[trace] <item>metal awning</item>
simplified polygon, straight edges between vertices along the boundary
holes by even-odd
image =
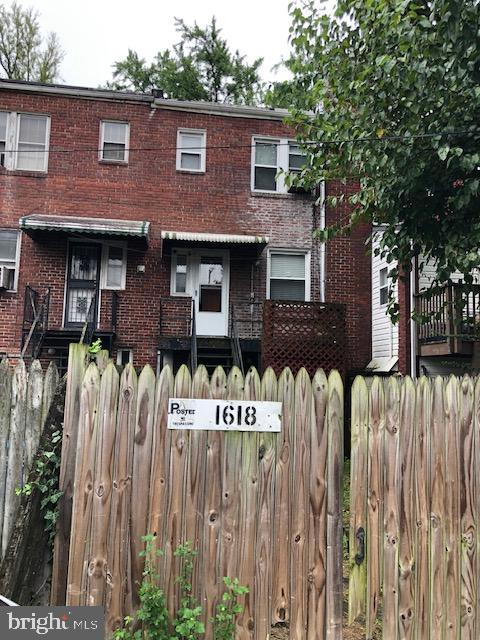
[[[197,242],[227,244],[250,244],[263,245],[268,244],[269,240],[267,236],[246,235],[232,234],[202,233],[179,231],[162,231],[161,234],[162,240],[176,241]]]
[[[398,360],[398,356],[394,356],[390,357],[377,357],[371,360],[367,367],[366,366],[367,371],[375,373],[389,373],[394,369],[397,364]]]
[[[150,226],[150,222],[144,221],[111,219],[61,215],[33,214],[20,218],[19,223],[20,228],[28,234],[32,234],[39,231],[75,233],[95,235],[116,236],[138,238],[147,240]]]

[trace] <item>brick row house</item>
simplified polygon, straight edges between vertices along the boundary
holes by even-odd
[[[305,161],[281,110],[168,100],[161,96],[0,80],[0,354],[56,360],[64,369],[69,341],[99,339],[119,364],[152,365],[196,363],[267,367],[336,366],[346,372],[363,369],[371,359],[371,263],[364,251],[368,228],[359,228],[351,237],[335,239],[325,247],[313,239],[312,230],[336,219],[325,203],[325,195],[344,188],[338,184],[321,185],[315,194],[288,188],[279,169],[297,172]]]

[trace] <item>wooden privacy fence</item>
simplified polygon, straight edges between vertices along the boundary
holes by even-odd
[[[15,490],[24,484],[34,457],[58,380],[58,373],[54,364],[49,365],[45,375],[38,360],[33,361],[27,373],[24,361],[19,361],[14,370],[6,359],[0,362],[0,560],[3,558],[13,527],[20,499]]]
[[[120,376],[110,363],[101,375],[96,365],[90,363],[79,389],[69,382],[65,406],[74,408],[76,394],[81,400],[69,416],[69,438],[76,428],[78,435],[74,465],[74,483],[66,599],[68,605],[102,605],[106,608],[107,634],[138,606],[138,586],[142,579],[141,536],[155,532],[158,546],[166,551],[156,567],[171,610],[175,607],[177,562],[172,552],[177,545],[189,539],[198,553],[193,574],[193,591],[206,612],[207,638],[212,638],[209,619],[223,587],[222,576],[236,577],[249,588],[237,627],[237,638],[265,640],[275,623],[288,623],[292,639],[342,638],[342,532],[341,491],[343,459],[343,390],[340,376],[333,371],[328,379],[321,370],[311,379],[303,369],[294,377],[288,368],[277,378],[270,368],[261,379],[254,368],[244,377],[235,367],[228,376],[218,367],[210,380],[204,367],[199,367],[192,379],[186,366],[181,368],[175,377],[167,366],[157,379],[149,365],[138,376],[129,364]],[[280,400],[283,404],[281,433],[269,433],[167,430],[167,402],[169,397],[262,400]],[[63,578],[57,563],[52,589],[58,595]],[[65,554],[64,542],[58,539],[55,554]],[[69,373],[81,370],[71,359]]]
[[[480,572],[478,523],[480,512],[480,379],[459,378],[429,380],[423,377],[414,383],[410,378],[374,379],[369,390],[363,377],[355,379],[352,392],[352,426],[349,620],[366,615],[367,638],[371,637],[377,619],[381,617],[385,640],[412,638],[419,640],[474,640],[480,637]]]

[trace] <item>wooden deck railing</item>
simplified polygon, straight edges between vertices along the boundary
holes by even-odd
[[[480,285],[467,286],[462,283],[453,283],[440,289],[422,292],[416,296],[416,312],[418,316],[423,316],[424,321],[419,320],[417,324],[418,328],[418,338],[420,343],[444,342],[451,341],[451,352],[458,352],[458,341],[472,341],[480,338]]]

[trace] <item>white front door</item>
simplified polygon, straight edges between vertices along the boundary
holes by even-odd
[[[229,267],[229,251],[207,250],[195,251],[191,253],[192,287],[192,296],[194,300],[196,323],[196,333],[200,336],[228,336],[228,319]]]

